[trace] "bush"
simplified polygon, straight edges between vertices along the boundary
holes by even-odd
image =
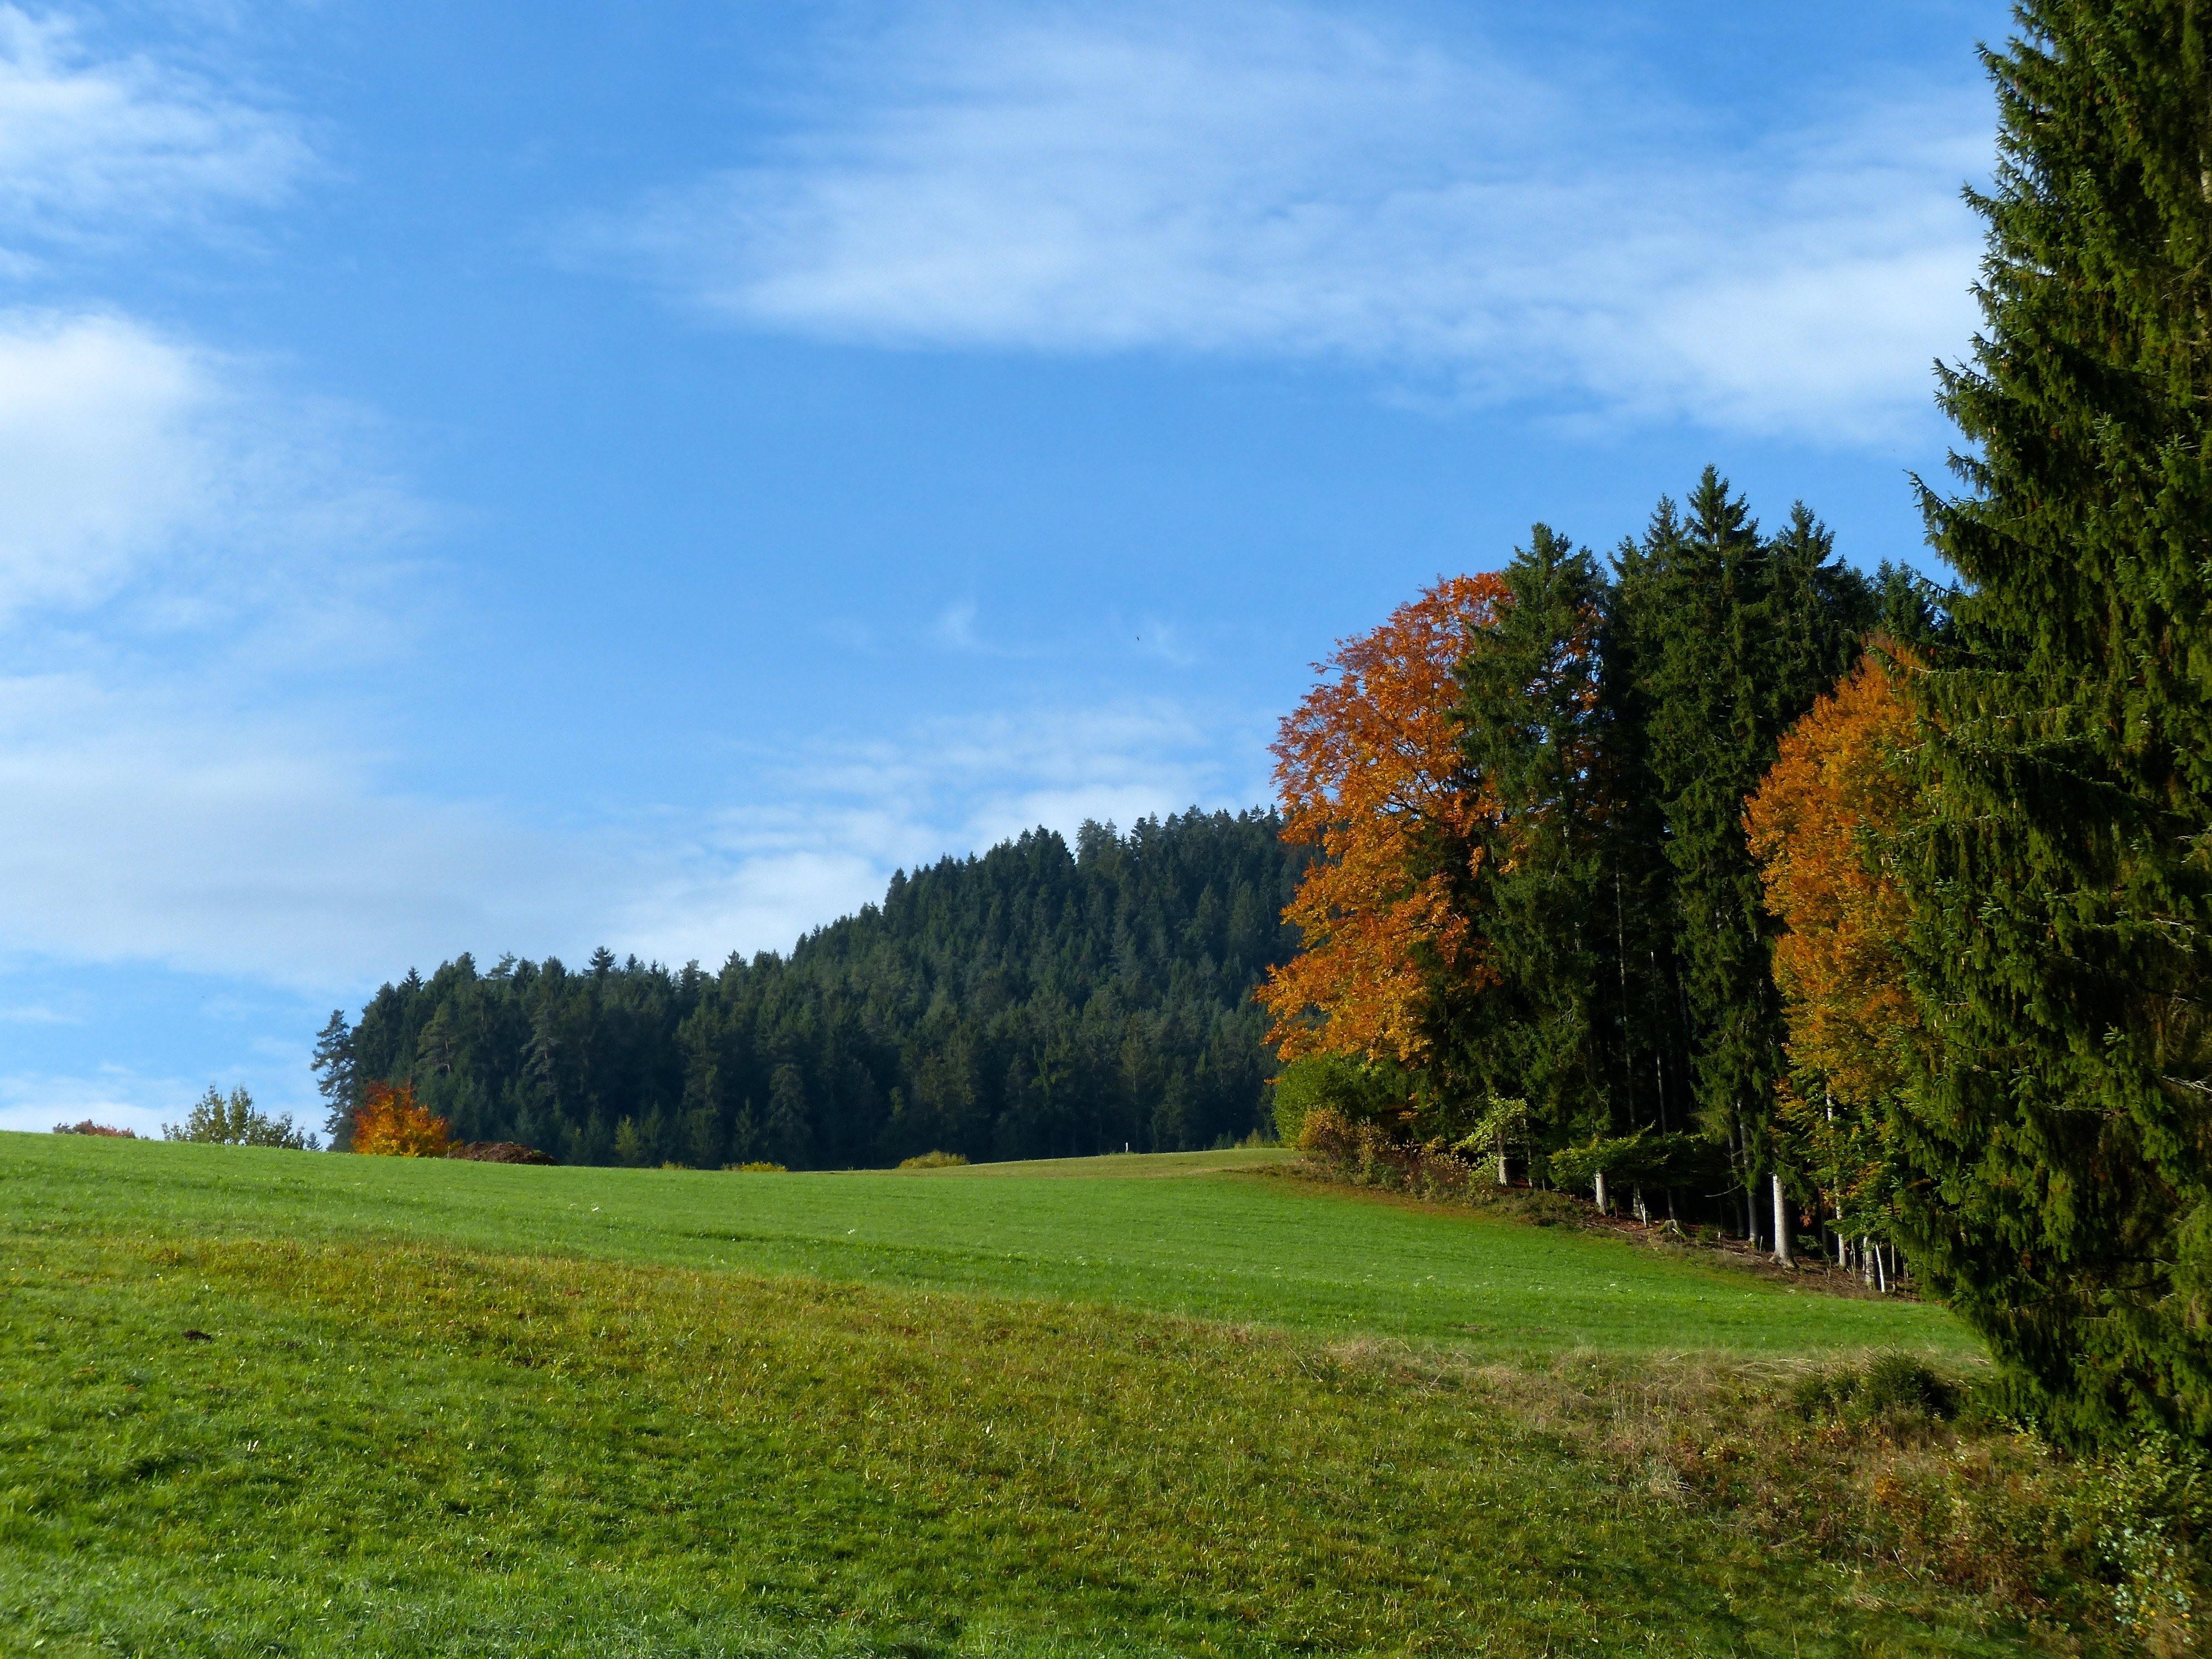
[[[53,1133],[60,1134],[75,1134],[135,1139],[138,1138],[131,1129],[100,1125],[88,1118],[74,1125],[60,1124],[54,1126]]]
[[[450,1149],[448,1124],[416,1103],[412,1083],[395,1086],[380,1081],[368,1085],[362,1103],[354,1115],[350,1146],[352,1152],[364,1155],[439,1158],[446,1156]]]
[[[726,1172],[751,1173],[787,1173],[787,1165],[770,1162],[748,1162],[741,1164],[727,1164],[723,1166]]]
[[[902,1159],[897,1167],[902,1170],[967,1166],[970,1162],[965,1155],[939,1151],[933,1151]]]
[[[1340,1054],[1310,1053],[1287,1063],[1273,1082],[1274,1116],[1278,1138],[1285,1146],[1298,1146],[1303,1124],[1310,1113],[1325,1109],[1347,1121],[1370,1121],[1405,1110],[1411,1085],[1402,1073],[1386,1064],[1367,1064]]]
[[[315,1137],[296,1126],[289,1114],[272,1119],[254,1107],[250,1093],[241,1085],[234,1089],[226,1099],[211,1083],[183,1125],[163,1125],[164,1139],[173,1141],[276,1147],[296,1150],[315,1150],[319,1144]]]
[[[1867,1420],[1887,1417],[1948,1419],[1956,1415],[1960,1403],[1959,1389],[1914,1356],[1894,1350],[1876,1354],[1862,1368],[1843,1366],[1811,1373],[1798,1381],[1792,1391],[1792,1403],[1808,1417]]]

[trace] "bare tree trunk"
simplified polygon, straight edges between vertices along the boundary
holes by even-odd
[[[1595,1205],[1601,1215],[1609,1214],[1606,1173],[1601,1170],[1595,1172],[1594,1182]]]
[[[1650,1215],[1639,1185],[1632,1185],[1632,1207],[1637,1220],[1646,1226],[1650,1225]]]
[[[1886,1295],[1888,1288],[1887,1278],[1884,1265],[1882,1245],[1876,1244],[1874,1250],[1874,1262],[1877,1287],[1881,1293]]]
[[[1501,1130],[1498,1134],[1497,1157],[1497,1184],[1502,1188],[1509,1185],[1508,1161],[1508,1150],[1504,1132]]]
[[[1790,1230],[1782,1177],[1778,1170],[1771,1176],[1771,1188],[1775,1235],[1773,1249],[1776,1261],[1785,1267],[1791,1264]]]

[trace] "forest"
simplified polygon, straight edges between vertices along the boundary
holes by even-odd
[[[465,1140],[519,1142],[570,1163],[708,1168],[761,1161],[795,1169],[888,1164],[932,1150],[994,1159],[1203,1148],[1252,1135],[1270,1122],[1265,1016],[1249,994],[1268,969],[1289,957],[1297,936],[1279,919],[1308,856],[1282,841],[1274,814],[1190,811],[1131,826],[1085,824],[1074,845],[1043,829],[969,858],[894,876],[883,902],[811,933],[790,952],[675,969],[597,951],[581,969],[507,958],[483,970],[468,955],[380,988],[353,1024],[336,1012],[319,1041],[316,1065],[341,1146],[364,1088],[379,1082],[412,1085],[416,1100]]]
[[[1802,506],[1769,534],[1712,471],[1607,566],[1541,524],[1500,573],[1445,580],[1339,651],[1281,733],[1277,777],[1287,834],[1322,850],[1290,908],[1302,950],[1267,982],[1285,1127],[1327,1145],[1437,1156],[1643,1202],[1689,1188],[1771,1250],[1894,1251],[1990,1346],[2020,1419],[2077,1442],[2132,1432],[2212,1437],[2212,259],[2203,40],[2189,8],[2033,7],[2007,47],[1986,53],[2001,115],[1995,184],[1967,198],[1986,225],[1981,330],[1966,362],[1938,368],[1939,404],[1958,430],[1954,494],[1915,481],[1944,586],[1889,568],[1866,580],[1832,559],[1827,534]]]

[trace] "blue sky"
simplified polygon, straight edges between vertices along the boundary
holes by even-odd
[[[1978,239],[1957,191],[1989,167],[1990,111],[1972,48],[2007,27],[2000,4],[1456,4],[459,6],[412,0],[189,0],[0,15],[0,1125],[173,1119],[210,1079],[309,1113],[308,1045],[330,1009],[463,951],[581,958],[597,944],[674,963],[773,947],[876,895],[893,867],[979,848],[1026,825],[1264,801],[1270,733],[1324,653],[1442,572],[1496,566],[1537,518],[1607,546],[1714,460],[1771,517],[1808,499],[1855,560],[1924,559],[1905,474],[1942,467],[1929,364],[1966,349]]]

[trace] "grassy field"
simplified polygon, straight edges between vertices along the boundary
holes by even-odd
[[[1607,1237],[1422,1211],[1196,1158],[901,1175],[743,1176],[536,1169],[0,1136],[0,1216],[9,1263],[0,1316],[0,1646],[46,1654],[919,1654],[1239,1653],[2013,1654],[2041,1640],[2001,1604],[1876,1559],[1784,1544],[1698,1498],[1741,1450],[1723,1416],[1661,1421],[1683,1378],[1771,1376],[1825,1354],[1897,1346],[1965,1364],[1972,1345],[1935,1309],[1820,1297]],[[1558,1401],[1595,1402],[1660,1450],[1627,1468],[1573,1432]]]

